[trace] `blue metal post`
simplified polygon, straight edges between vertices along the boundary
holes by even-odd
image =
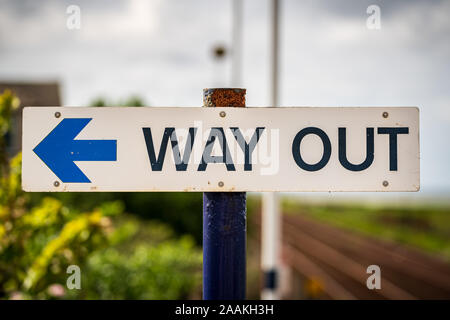
[[[245,300],[246,284],[246,192],[204,192],[203,197],[203,299],[208,300]],[[204,89],[204,107],[245,107],[245,89]]]

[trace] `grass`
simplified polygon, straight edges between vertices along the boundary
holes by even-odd
[[[378,238],[412,246],[440,256],[450,262],[450,207],[414,206],[406,206],[400,207],[391,205],[373,206],[353,203],[323,204],[304,203],[296,199],[286,199],[283,203],[284,212],[290,214],[302,214],[337,227]]]

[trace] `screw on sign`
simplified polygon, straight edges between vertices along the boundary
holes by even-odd
[[[163,107],[141,108],[89,107],[81,108],[56,107],[25,107],[23,114],[23,141],[22,186],[25,191],[37,192],[160,191],[167,192],[184,191],[203,192],[204,294],[205,299],[245,299],[246,192],[283,191],[293,192],[312,191],[418,191],[420,184],[419,130],[419,113],[417,107],[329,108],[299,107],[279,108],[245,107],[245,89],[204,89],[203,108],[167,108]]]

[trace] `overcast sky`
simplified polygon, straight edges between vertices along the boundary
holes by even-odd
[[[57,0],[0,0],[0,80],[60,80],[64,105],[86,105],[95,97],[104,96],[114,101],[136,94],[143,97],[147,104],[154,106],[200,106],[202,102],[202,88],[214,86],[230,86],[231,57],[221,64],[213,59],[211,52],[214,45],[221,44],[231,48],[232,1],[199,0],[195,1],[100,0],[67,1]],[[281,0],[281,38],[280,105],[285,106],[419,106],[421,111],[421,179],[423,192],[440,189],[450,190],[450,152],[449,148],[450,124],[450,1],[411,0],[367,1],[311,0],[307,1]],[[247,106],[270,106],[270,56],[269,52],[270,26],[270,1],[244,0],[243,47],[243,78],[241,86],[247,88]],[[367,7],[373,3],[381,8],[381,30],[370,30],[366,27]],[[66,28],[67,8],[72,3],[81,8],[81,30],[70,30]]]

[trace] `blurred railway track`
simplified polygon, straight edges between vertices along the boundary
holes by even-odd
[[[293,272],[301,277],[303,283],[313,283],[321,293],[317,298],[345,299],[450,299],[450,264],[438,258],[409,247],[364,236],[315,221],[302,215],[291,215],[283,214],[283,259],[291,268]],[[366,281],[369,276],[366,272],[368,265],[378,265],[381,270],[381,289],[369,290],[366,285]],[[256,226],[260,225],[259,217],[252,221]],[[300,297],[295,291],[295,285],[293,285],[294,290],[292,298]],[[306,291],[302,285],[302,291]]]

